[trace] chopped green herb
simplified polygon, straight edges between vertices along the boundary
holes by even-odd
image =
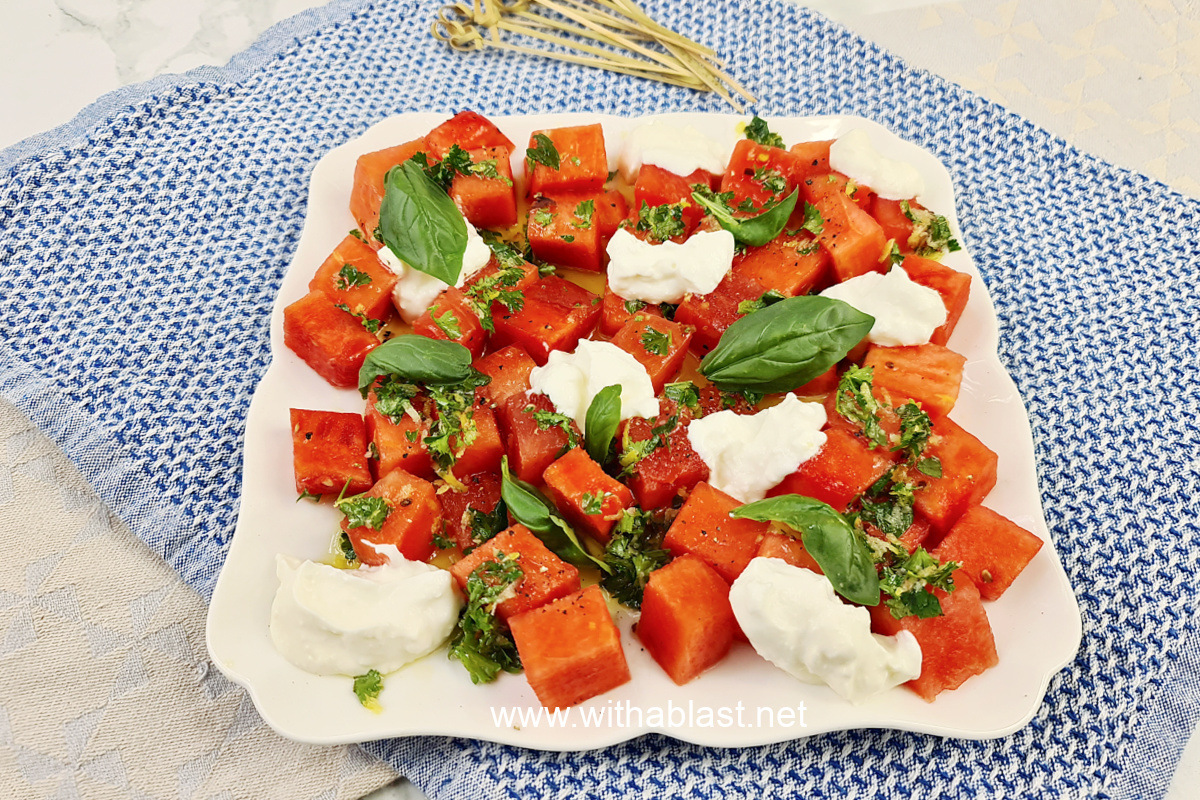
[[[483,328],[490,333],[494,332],[494,322],[491,311],[492,303],[498,303],[511,311],[519,311],[524,305],[524,293],[520,289],[512,288],[526,276],[524,270],[525,260],[518,255],[516,264],[507,263],[498,255],[502,265],[498,273],[481,278],[464,290],[464,294],[478,317]],[[496,245],[492,249],[496,253]]]
[[[686,229],[683,220],[683,207],[681,203],[664,204],[652,207],[644,200],[638,212],[638,220],[635,227],[637,231],[649,233],[649,238],[661,242],[667,241],[673,237],[683,235]]]
[[[354,237],[361,241],[365,242],[365,238],[362,232],[358,228],[354,228],[349,231],[349,235]]]
[[[445,550],[455,547],[455,542],[440,533],[434,533],[431,540],[437,549]]]
[[[604,491],[594,494],[586,491],[581,498],[581,507],[585,515],[601,515],[603,512],[603,501],[610,493]]]
[[[574,422],[572,418],[560,413],[552,411],[536,410],[534,406],[530,405],[525,407],[526,412],[532,411],[532,415],[540,431],[546,431],[553,427],[558,427],[567,434],[567,442],[559,452],[559,457],[579,445],[578,437],[575,431]]]
[[[781,195],[785,193],[787,188],[787,182],[783,175],[776,169],[765,167],[761,167],[755,170],[752,179],[759,184],[773,195]]]
[[[355,677],[353,681],[353,690],[361,705],[371,711],[380,712],[378,698],[383,688],[383,681],[382,676],[376,669],[371,669],[366,674]]]
[[[880,572],[881,589],[890,596],[885,602],[893,616],[898,619],[908,616],[923,618],[941,616],[943,612],[940,602],[932,590],[938,589],[948,592],[954,591],[953,571],[961,566],[958,562],[940,563],[922,547],[917,547],[910,556],[901,544],[898,552],[891,550],[892,560],[884,564]]]
[[[513,673],[521,672],[521,662],[515,644],[504,626],[495,616],[495,607],[513,587],[523,579],[524,574],[517,562],[518,554],[505,554],[497,552],[494,560],[485,561],[469,575],[466,588],[467,600],[450,643],[449,657],[457,659],[463,664],[475,684],[489,683],[495,680],[501,670]]]
[[[594,200],[588,199],[577,204],[574,210],[573,215],[577,221],[570,223],[577,228],[587,228],[591,225],[595,210],[595,205]]]
[[[337,303],[335,307],[359,319],[363,327],[371,333],[377,334],[382,326],[382,321],[369,318],[362,312],[354,312],[346,303]]]
[[[459,320],[451,311],[448,310],[439,317],[436,313],[431,313],[431,317],[433,321],[442,332],[451,340],[457,340],[462,338],[462,332]]]
[[[623,435],[621,456],[618,461],[622,469],[619,477],[625,477],[634,473],[638,464],[657,449],[669,447],[669,434],[675,430],[678,425],[679,419],[679,414],[672,414],[666,421],[659,425],[652,427],[650,438],[643,440],[633,440],[627,427]]]
[[[939,256],[946,252],[954,252],[962,249],[960,245],[954,238],[948,221],[945,217],[922,208],[914,208],[906,199],[900,202],[901,209],[905,215],[913,224],[913,232],[909,239],[908,244],[918,256],[929,257]]]
[[[610,572],[602,578],[601,585],[614,599],[630,608],[637,609],[641,607],[645,587],[652,572],[666,564],[671,558],[670,552],[662,547],[662,540],[667,526],[661,518],[635,507],[625,509],[614,527],[603,558],[610,568]]]
[[[679,304],[665,303],[658,304],[660,311],[665,319],[673,321]]]
[[[412,403],[420,391],[417,385],[405,382],[393,376],[389,375],[375,386],[374,391],[376,399],[375,406],[377,411],[387,417],[394,424],[399,424],[402,417],[408,416],[415,421],[419,421],[419,416]]]
[[[439,162],[429,165],[427,154],[419,153],[414,158],[423,168],[432,181],[437,184],[444,190],[448,190],[456,174],[471,175],[473,167],[469,154],[458,145],[454,143]]]
[[[503,501],[498,501],[496,505],[491,512],[485,512],[470,506],[465,513],[472,540],[477,546],[489,540],[508,526],[508,520],[507,509]]]
[[[941,477],[941,463],[937,458],[922,459],[923,454],[933,433],[932,421],[927,413],[914,401],[910,400],[895,409],[901,423],[899,442],[891,450],[904,453],[909,463],[917,466],[923,472],[934,477]],[[931,461],[923,468],[919,465]],[[937,470],[935,474],[926,470]]]
[[[900,251],[898,246],[895,240],[889,240],[885,248],[884,259],[888,261],[891,267],[902,263],[905,257]]]
[[[312,493],[307,490],[303,490],[297,498],[296,502],[306,499],[311,499],[314,503],[318,503],[322,500],[322,495]]]
[[[671,345],[671,338],[670,334],[658,330],[652,327],[647,327],[643,332],[641,338],[641,343],[644,350],[648,353],[659,356],[665,356],[669,353]]]
[[[512,186],[513,182],[510,178],[499,173],[496,159],[487,159],[473,164],[469,168],[470,174],[480,177],[490,179],[501,180],[508,186]]]
[[[371,282],[371,276],[364,272],[357,270],[351,265],[347,264],[343,264],[341,270],[337,272],[337,288],[345,291],[351,287],[363,287]]]
[[[404,433],[407,442],[415,444],[418,440],[420,435],[417,431],[413,430],[409,430]]]
[[[623,305],[626,312],[631,315],[635,314],[642,309],[646,307],[647,303],[643,300],[625,300]]]
[[[340,556],[348,565],[352,565],[358,562],[357,554],[354,549],[353,544],[348,534],[340,529],[336,544],[336,554]]]
[[[560,239],[568,243],[574,243],[575,239],[574,235],[565,234],[567,235],[560,235]]]
[[[612,181],[616,178],[619,173],[619,170],[613,170],[608,173],[606,180],[606,183]]]
[[[775,290],[769,290],[761,295],[757,300],[748,300],[740,302],[737,309],[738,313],[743,315],[750,314],[763,309],[781,300],[786,299],[783,294]]]
[[[802,225],[802,229],[807,230],[815,236],[821,235],[824,229],[824,221],[818,209],[810,203],[805,200],[804,207],[804,221]]]
[[[527,173],[533,173],[534,164],[541,164],[553,170],[558,171],[560,167],[560,155],[553,141],[546,135],[542,133],[535,133],[532,138],[534,143],[532,147],[527,148],[526,155],[526,163]]]
[[[755,115],[751,121],[746,125],[744,133],[745,138],[762,145],[781,148],[785,146],[781,136],[771,132],[765,120]]]
[[[537,225],[544,228],[549,227],[553,222],[555,214],[546,207],[534,208],[530,213],[530,219]]]
[[[474,389],[488,383],[491,379],[472,368],[469,378],[461,384],[451,386],[429,385],[427,390],[437,412],[424,442],[431,456],[438,476],[453,486],[458,486],[459,482],[450,471],[458,459],[475,441],[478,435],[478,430],[474,419],[475,397]]]
[[[377,531],[381,530],[391,510],[387,502],[382,497],[359,495],[350,498],[340,499],[334,505],[345,515],[348,528],[369,527]]]
[[[698,389],[695,384],[689,381],[683,381],[667,384],[664,388],[664,396],[681,406],[685,406],[697,414],[701,411],[699,393]]]
[[[835,408],[838,414],[861,429],[872,448],[887,446],[887,436],[881,426],[880,407],[872,391],[873,367],[862,367],[851,365],[841,376],[837,389]]]

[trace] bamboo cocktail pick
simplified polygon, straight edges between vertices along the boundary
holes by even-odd
[[[744,110],[734,94],[753,104],[757,100],[723,69],[724,65],[714,51],[657,23],[631,0],[469,0],[442,7],[432,25],[432,36],[458,51],[469,52],[490,47],[546,57],[697,90],[715,92],[738,111]],[[539,42],[547,46],[532,46]]]

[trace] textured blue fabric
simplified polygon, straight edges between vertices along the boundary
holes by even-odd
[[[846,732],[763,748],[723,751],[690,746],[657,736],[582,754],[545,754],[465,740],[418,738],[367,745],[436,798],[624,796],[985,797],[1161,797],[1196,714],[1200,666],[1180,645],[1195,629],[1200,439],[1197,432],[1200,204],[1146,178],[1107,165],[977,96],[918,70],[815,15],[771,0],[710,0],[699,15],[693,5],[658,0],[647,5],[665,23],[718,48],[761,99],[760,114],[848,113],[873,118],[940,156],[954,176],[963,236],[991,291],[1001,322],[1001,355],[1030,409],[1047,520],[1083,608],[1084,640],[1077,660],[1056,679],[1031,725],[1004,740],[972,742],[890,732]],[[320,156],[387,115],[409,110],[477,109],[486,113],[580,110],[634,114],[672,110],[724,110],[716,98],[510,54],[454,55],[428,38],[429,3],[346,0],[287,21],[223,70],[201,69],[109,95],[70,125],[0,153],[0,389],[61,445],[109,505],[199,591],[210,594],[238,511],[243,428],[250,394],[268,364],[267,324],[276,289],[300,235],[309,173]]]

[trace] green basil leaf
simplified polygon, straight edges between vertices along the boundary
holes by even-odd
[[[595,395],[585,417],[585,429],[584,436],[588,453],[597,463],[602,465],[607,461],[609,450],[620,420],[622,407],[621,398],[621,384],[606,387]]]
[[[389,170],[385,178],[385,192],[380,209],[380,227],[384,243],[400,259],[409,266],[439,279],[452,286],[457,282],[461,270],[467,242],[467,230],[465,221],[452,198],[413,161],[407,161]]]
[[[734,217],[729,207],[698,192],[693,192],[692,199],[708,210],[723,228],[731,233],[736,240],[750,246],[762,246],[774,239],[783,229],[797,204],[799,193],[798,187],[785,199],[755,216],[742,218]]]
[[[816,561],[832,584],[836,592],[852,602],[868,606],[878,605],[880,598],[880,585],[873,558],[867,545],[846,519],[829,505],[815,499],[793,494],[765,499],[742,506],[732,512],[732,517],[782,523],[800,532],[804,547]]]
[[[463,383],[473,374],[471,352],[461,344],[445,340],[437,340],[414,334],[406,334],[392,338],[374,349],[368,354],[359,373],[358,387],[364,398],[377,377],[395,374],[405,381],[430,385],[453,385]]]
[[[568,562],[580,566],[595,566],[607,573],[611,569],[603,560],[595,558],[583,547],[573,529],[559,515],[552,503],[533,486],[512,476],[508,467],[507,456],[502,461],[502,473],[501,496],[509,512],[516,521],[527,528],[536,536],[554,553]]]
[[[699,371],[721,390],[731,391],[748,390],[761,393],[785,392],[798,388],[827,370],[839,361],[866,336],[874,323],[874,318],[841,301],[817,296],[802,296],[783,300],[737,320],[723,334],[717,347],[702,359]]]

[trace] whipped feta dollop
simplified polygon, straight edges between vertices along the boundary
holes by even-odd
[[[744,503],[763,499],[766,492],[819,452],[827,437],[821,430],[826,421],[826,412],[822,403],[802,402],[795,394],[787,394],[779,404],[750,415],[740,415],[731,410],[725,410],[691,421],[687,432],[692,447],[710,469],[709,484]]]
[[[888,158],[877,151],[868,133],[861,129],[855,129],[840,137],[831,145],[829,163],[831,168],[846,175],[861,184],[869,187],[884,199],[895,200],[912,199],[924,193],[925,189],[924,179],[914,165],[904,161]]]
[[[735,239],[729,231],[698,231],[682,243],[667,241],[660,244],[653,244],[640,240],[625,229],[619,229],[610,240],[606,250],[609,257],[608,280],[611,290],[625,300],[641,300],[648,303],[679,303],[687,293],[706,294],[712,292],[731,269],[735,250]]]
[[[386,268],[399,278],[393,290],[393,302],[406,323],[413,324],[450,285],[440,279],[415,269],[404,263],[386,245],[377,252],[377,256]],[[469,278],[485,266],[491,257],[491,250],[479,235],[477,230],[471,223],[464,220],[467,230],[467,241],[462,268],[455,286],[460,289]]]
[[[947,310],[940,294],[935,290],[913,281],[904,269],[895,265],[887,274],[871,272],[847,280],[821,291],[820,296],[840,300],[876,319],[866,339],[872,343],[889,347],[927,344],[935,330],[947,321]]]
[[[546,365],[531,370],[529,394],[546,394],[558,412],[573,418],[582,430],[585,426],[586,414],[595,396],[606,386],[621,384],[621,421],[635,416],[651,418],[658,414],[659,406],[651,379],[644,366],[626,351],[608,342],[581,340],[574,352],[554,351],[550,352]]]
[[[650,164],[685,178],[699,168],[718,175],[725,171],[733,145],[719,142],[705,135],[690,125],[679,125],[659,120],[643,123],[625,134],[619,156],[619,168],[624,180],[633,184],[643,164]]]
[[[277,574],[280,584],[271,609],[270,634],[275,647],[293,666],[318,675],[362,675],[372,668],[386,674],[441,647],[454,629],[462,603],[450,572],[425,563],[409,561],[395,552],[387,565],[344,570],[317,562],[300,560],[281,554],[277,555]]]
[[[843,603],[827,578],[815,572],[791,565],[779,558],[754,558],[730,588],[730,601],[737,621],[756,651],[766,660],[805,683],[826,684],[844,698],[857,703],[920,675],[922,662],[921,646],[908,630],[891,637],[870,633],[870,613],[864,608]]]

